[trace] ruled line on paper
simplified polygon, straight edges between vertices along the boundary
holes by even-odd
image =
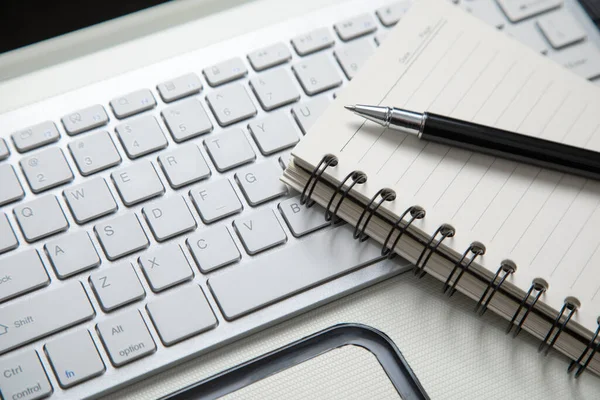
[[[562,142],[568,137],[568,136],[587,108],[589,104],[590,103],[586,103],[584,107],[582,109],[577,115],[573,122],[570,126],[569,128],[559,141]]]
[[[549,89],[551,87],[554,85],[554,81],[550,81],[546,87],[544,89],[539,95],[533,105],[526,114],[521,121],[518,126],[520,127],[524,124],[527,119],[536,108],[541,100],[545,95]]]
[[[552,115],[551,116],[543,126],[541,130],[539,132],[539,136],[542,137],[544,136],[544,132],[549,124],[552,122],[557,113],[562,107],[570,95],[571,92],[567,92],[567,93],[559,104],[550,115]]]
[[[363,161],[363,160],[370,151],[375,145],[382,136],[386,131],[388,128],[384,126],[380,133],[376,139],[363,154],[359,160],[359,163]]]
[[[570,287],[572,289],[587,267],[590,263],[594,256],[597,252],[600,247],[600,242],[599,242],[592,253],[591,253],[586,262],[584,266],[579,273],[574,281]]]
[[[395,154],[396,152],[404,142],[409,135],[408,134],[404,134],[404,136],[402,139],[395,148],[394,150],[383,164],[379,169],[377,172],[378,175],[381,171],[387,164],[390,160]],[[398,133],[401,134],[401,132]]]
[[[479,73],[476,78],[472,82],[467,89],[459,99],[451,111],[450,114],[452,114],[461,103],[474,86],[479,80],[482,76],[483,74],[496,58],[498,54],[498,50],[494,54]]]
[[[600,129],[600,122],[592,132],[590,136],[586,141],[582,147],[587,147],[587,146],[589,143]]]
[[[489,208],[493,203],[499,194],[501,193],[505,186],[513,175],[519,165],[520,164],[516,164],[509,175],[505,180],[499,189],[495,194],[493,198],[488,203],[486,207],[475,222],[470,229],[472,231],[482,218],[487,212]]]
[[[421,149],[418,154],[414,157],[410,164],[401,175],[397,181],[396,182],[397,185],[403,177],[406,173],[406,172],[410,170],[412,166],[416,161],[418,158],[422,153],[427,146],[428,146],[429,142],[427,142]]]
[[[438,168],[447,155],[451,149],[453,147],[447,147],[446,151],[442,157],[440,157],[440,159],[436,165],[421,184],[417,190],[412,196],[416,196],[418,193],[423,187],[435,172]]]
[[[462,208],[467,201],[471,196],[476,188],[483,178],[487,175],[490,170],[492,166],[496,161],[498,159],[494,159],[487,168],[486,170],[478,180],[476,184],[470,190],[468,195],[464,198],[462,203],[461,204],[455,212],[452,217],[453,220]]]
[[[591,300],[593,301],[596,296],[600,291],[600,285],[594,294]]]
[[[497,124],[519,95],[522,94],[523,90],[517,90],[511,99],[506,105],[503,110],[500,114],[496,119],[493,125]],[[520,88],[523,89],[525,84],[526,84],[536,71],[535,70],[535,69],[531,71],[531,73],[526,77],[524,85]],[[520,127],[522,125],[519,125],[519,129]]]
[[[457,172],[450,182],[446,185],[446,187],[431,208],[435,208],[438,203],[452,185],[456,179],[460,174],[464,168],[469,162],[473,156],[475,154],[471,152],[471,153],[468,158],[462,165]]]
[[[508,75],[512,70],[517,63],[517,60],[515,60],[503,75],[501,79],[494,85],[494,87],[490,93],[489,93],[484,102],[483,101],[478,109],[475,113],[473,119],[474,119],[487,103],[492,96],[498,88],[504,81]]]

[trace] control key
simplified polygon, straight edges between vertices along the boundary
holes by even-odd
[[[1,395],[6,399],[32,400],[44,398],[52,393],[52,388],[36,351],[30,351],[14,356],[0,359],[0,381]]]

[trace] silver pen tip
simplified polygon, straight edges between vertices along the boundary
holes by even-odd
[[[346,108],[346,109],[354,112],[356,108],[354,105],[345,105],[344,108]]]

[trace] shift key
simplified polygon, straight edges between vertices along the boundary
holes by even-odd
[[[80,282],[72,282],[57,289],[40,294],[5,306],[0,309],[0,355],[25,344],[77,324],[94,317],[95,313],[88,299],[86,292]]]

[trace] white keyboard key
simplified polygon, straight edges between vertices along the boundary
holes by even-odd
[[[334,45],[334,40],[330,32],[327,28],[320,28],[296,37],[291,40],[293,46],[297,53],[301,56],[307,55],[330,47]]]
[[[141,160],[125,168],[119,170],[112,173],[111,177],[116,187],[123,202],[127,206],[131,206],[149,199],[163,194],[165,189],[157,174],[154,166],[152,162],[145,160]]]
[[[283,170],[284,169],[288,167],[290,160],[290,156],[289,152],[287,152],[283,154],[278,158],[279,163]]]
[[[114,99],[110,101],[110,105],[116,117],[120,119],[154,108],[156,105],[156,101],[150,90],[146,89],[142,89]]]
[[[30,243],[66,230],[70,226],[56,197],[52,195],[47,195],[16,206],[13,211],[16,217],[21,230],[26,240]]]
[[[72,214],[75,220],[78,224],[82,224],[109,214],[116,212],[118,207],[110,190],[106,182],[103,178],[97,178],[89,179],[78,185],[72,186],[63,191],[63,195]]]
[[[379,19],[383,25],[389,27],[394,25],[401,19],[411,6],[411,2],[407,1],[403,1],[401,2],[396,2],[380,8],[376,10],[376,14]]]
[[[174,150],[170,152],[161,154],[157,159],[171,187],[176,189],[209,177],[211,172],[199,148],[193,144],[187,144],[178,147]]]
[[[168,103],[200,92],[202,89],[202,85],[197,75],[193,73],[189,73],[162,83],[157,86],[157,89],[163,101]]]
[[[336,68],[328,54],[318,54],[304,59],[299,63],[295,64],[293,67],[294,72],[299,80],[305,92],[309,95],[314,95],[341,85],[342,80]]]
[[[163,119],[173,138],[177,142],[181,142],[212,131],[213,126],[199,100],[193,98],[184,100],[164,109],[161,113]]]
[[[310,128],[323,112],[324,112],[331,102],[329,98],[325,96],[321,96],[308,102],[299,104],[292,107],[291,111],[303,134],[306,134]]]
[[[548,56],[555,61],[572,70],[573,72],[586,79],[592,79],[600,76],[600,51],[593,43],[587,42],[568,47],[557,52],[553,52]]]
[[[228,229],[225,225],[220,225],[195,233],[187,238],[186,243],[198,267],[203,273],[207,273],[213,270],[230,264],[239,261],[241,257],[240,253],[231,236]]]
[[[248,59],[254,70],[259,71],[287,62],[292,58],[289,50],[286,45],[280,42],[264,48],[260,49],[248,54]]]
[[[66,131],[70,135],[75,135],[107,124],[109,119],[104,107],[98,104],[76,111],[61,118],[61,121]]]
[[[16,201],[24,197],[25,194],[17,176],[13,166],[9,164],[2,164],[0,167],[0,182],[2,182],[2,185],[0,185],[0,206]]]
[[[150,334],[146,325],[139,311],[133,310],[110,319],[104,321],[97,324],[97,330],[113,365],[119,367],[136,360],[149,355],[156,351],[156,345]]]
[[[555,49],[559,49],[579,41],[585,39],[586,34],[578,21],[566,10],[561,10],[540,17],[537,21],[538,26],[546,38]]]
[[[507,16],[512,22],[518,22],[525,19],[559,7],[563,4],[563,0],[496,0]]]
[[[88,233],[84,231],[80,231],[59,238],[44,245],[44,249],[54,268],[57,275],[61,280],[80,272],[99,266],[101,261],[91,240]]]
[[[122,160],[109,133],[105,131],[93,133],[72,142],[68,145],[70,151],[82,176],[87,176],[114,166],[120,164]]]
[[[509,24],[504,30],[508,35],[513,37],[520,42],[531,48],[532,50],[545,55],[548,51],[549,47],[548,43],[544,38],[542,34],[535,24],[535,21],[524,21],[518,24]]]
[[[228,179],[221,179],[219,180],[210,182],[190,190],[190,195],[194,204],[204,223],[208,224],[239,212],[242,210],[242,205]]]
[[[46,344],[44,348],[56,377],[58,378],[59,384],[62,388],[68,388],[103,374],[106,368],[90,335],[89,330],[80,330],[58,338]]]
[[[142,228],[136,214],[125,214],[103,223],[95,225],[94,230],[105,253],[108,259],[112,261],[137,251],[147,248],[149,244],[147,237]]]
[[[226,126],[238,122],[256,115],[257,111],[245,88],[237,83],[212,92],[207,95],[206,99],[219,125]]]
[[[492,0],[465,0],[460,3],[464,10],[470,13],[484,22],[499,29],[503,28],[506,24],[506,18],[500,8]]]
[[[7,328],[4,334],[0,336],[0,355],[39,338],[55,333],[95,317],[94,310],[81,283],[77,281],[73,281],[60,286],[55,289],[48,290],[21,300],[9,303],[0,308],[0,320]]]
[[[65,184],[73,180],[74,176],[65,158],[62,150],[57,147],[52,147],[47,149],[42,150],[34,155],[26,157],[19,162],[30,187],[34,193],[39,193],[48,189]]]
[[[263,155],[269,155],[293,146],[299,141],[299,133],[293,122],[287,112],[282,111],[270,114],[266,117],[260,120],[251,122],[248,127],[259,149]]]
[[[356,74],[362,65],[375,50],[374,42],[369,38],[354,41],[336,49],[333,53],[348,79],[352,79]]]
[[[124,262],[107,268],[105,268],[90,275],[89,280],[96,296],[103,311],[108,312],[115,310],[117,308],[145,297],[145,292],[132,265],[127,262]]]
[[[128,122],[117,126],[115,128],[120,141],[126,152],[129,158],[133,159],[152,152],[165,148],[168,144],[161,128],[154,116],[149,115],[147,116],[139,117]]]
[[[6,357],[0,360],[0,369],[3,373],[0,376],[0,386],[2,395],[5,399],[34,400],[40,399],[48,396],[52,394],[52,387],[49,382],[45,371],[40,361],[37,351],[32,350],[27,351],[10,357]]]
[[[16,132],[11,135],[14,144],[17,149],[21,153],[35,149],[45,145],[59,140],[60,136],[55,124],[49,120]]]
[[[219,63],[204,69],[203,73],[206,79],[211,86],[217,86],[240,78],[246,75],[248,72],[243,62],[240,58],[236,57]]]
[[[244,132],[241,128],[233,128],[203,141],[214,164],[219,172],[223,172],[236,167],[253,161],[256,157],[254,152],[248,141]]]
[[[39,254],[37,250],[31,249],[7,257],[0,260],[0,302],[7,300],[47,285],[50,281]]]
[[[324,209],[318,205],[308,208],[299,202],[299,196],[295,197],[279,203],[278,207],[292,234],[296,237],[300,237],[317,230],[330,225],[330,222],[325,220],[324,215]]]
[[[268,111],[299,100],[300,94],[288,72],[283,67],[265,72],[250,80],[250,84],[263,109]]]
[[[251,206],[256,206],[272,199],[287,194],[287,187],[280,180],[282,173],[280,166],[275,161],[265,161],[240,170],[235,174],[235,178],[243,192],[246,199]]]
[[[341,40],[347,41],[373,32],[377,29],[374,19],[370,15],[365,13],[334,25],[334,28]]]
[[[147,252],[138,258],[139,263],[145,276],[154,292],[159,292],[178,284],[193,278],[193,273],[187,260],[180,246],[174,243],[170,243],[153,251]]]
[[[5,213],[0,212],[0,254],[14,249],[18,247],[19,243],[12,228],[8,219]]]
[[[179,195],[175,195],[170,197],[156,201],[141,210],[156,240],[160,242],[171,238],[195,229],[197,225],[183,197]]]
[[[377,45],[378,46],[382,46],[380,45],[384,42],[388,35],[387,36],[387,32],[383,32],[376,35],[375,34],[375,38],[374,38]]]
[[[161,340],[165,346],[170,346],[183,340],[214,328],[217,326],[217,320],[201,288],[197,285],[189,285],[154,301],[148,303],[147,308],[149,315],[159,334]],[[188,312],[191,308],[193,312]]]
[[[5,159],[9,157],[10,153],[10,151],[7,145],[5,140],[2,138],[0,138],[0,161]]]
[[[287,237],[273,211],[269,209],[265,209],[260,211],[255,212],[244,218],[236,219],[233,224],[248,254],[253,255],[284,243],[287,241]]]

